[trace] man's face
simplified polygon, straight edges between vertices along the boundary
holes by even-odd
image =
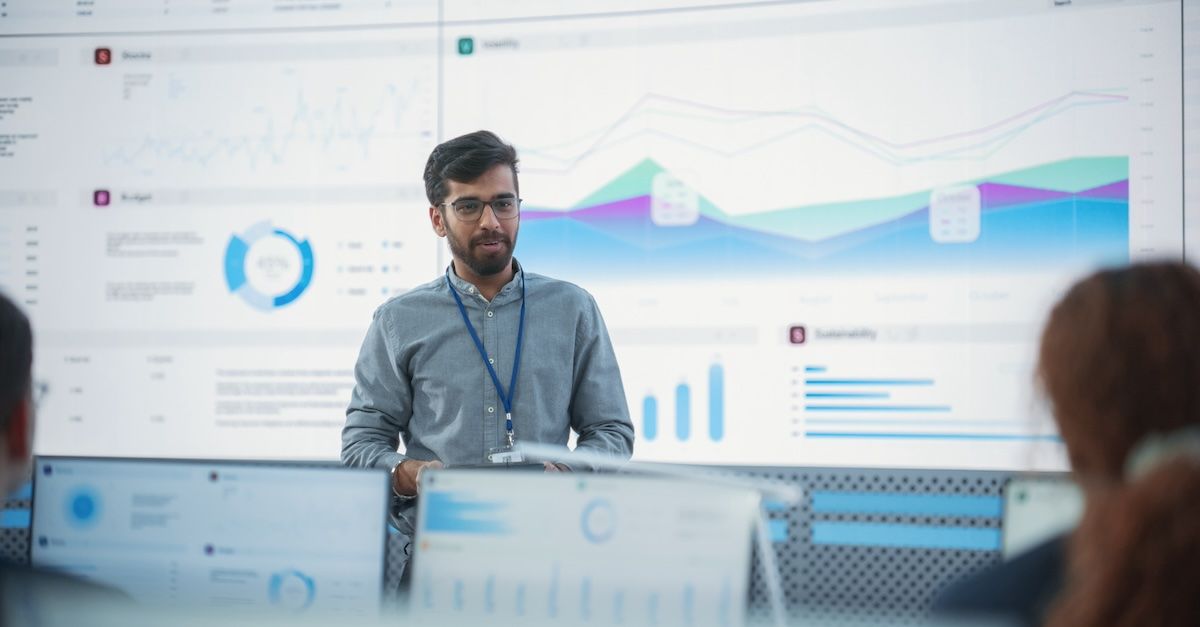
[[[498,219],[489,204],[476,221],[462,220],[451,205],[458,200],[473,200],[490,201],[501,198],[517,198],[516,180],[510,166],[501,163],[491,168],[476,180],[468,183],[448,181],[448,193],[441,207],[430,207],[430,216],[433,228],[438,235],[446,237],[456,263],[456,269],[461,277],[467,280],[492,276],[501,272],[510,266],[519,228],[519,216],[508,219]]]

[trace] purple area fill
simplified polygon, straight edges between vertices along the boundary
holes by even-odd
[[[598,219],[620,219],[643,218],[648,217],[650,208],[650,195],[642,195],[608,203],[575,209],[570,212],[572,217],[584,221],[592,221]]]
[[[585,222],[605,222],[619,220],[639,220],[648,219],[650,207],[650,195],[643,195],[597,205],[583,207],[567,211],[528,211],[522,212],[522,220],[533,220],[568,217]]]
[[[1048,190],[988,182],[979,185],[981,200],[981,208],[993,208],[1021,204],[1040,202],[1063,198],[1071,195],[1066,193]]]
[[[552,219],[565,217],[569,215],[567,212],[559,211],[524,210],[523,210],[521,212],[521,217],[522,221],[532,221],[546,219]]]
[[[1123,180],[1079,192],[1075,195],[1081,197],[1101,199],[1112,199],[1127,200],[1129,195],[1128,180]]]

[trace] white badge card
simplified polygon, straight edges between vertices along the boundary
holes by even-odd
[[[521,463],[525,461],[522,453],[517,448],[506,446],[489,449],[487,456],[489,462],[495,464],[504,464]]]

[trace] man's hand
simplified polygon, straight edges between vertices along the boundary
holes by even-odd
[[[427,468],[439,469],[445,467],[441,461],[421,461],[413,459],[406,459],[397,466],[393,473],[393,489],[396,494],[402,496],[414,496],[418,494],[421,473]]]
[[[564,464],[545,461],[543,463],[545,472],[549,473],[566,472],[571,472],[570,468]]]

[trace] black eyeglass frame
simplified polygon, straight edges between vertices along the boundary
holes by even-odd
[[[444,209],[450,207],[458,218],[465,222],[476,222],[481,219],[485,207],[491,207],[494,214],[498,220],[510,220],[519,216],[522,199],[516,197],[507,196],[494,198],[490,200],[484,200],[473,198],[460,199],[452,202],[444,202],[438,206]],[[502,209],[497,211],[496,204],[505,202],[513,202],[513,207],[510,214]],[[467,203],[478,203],[478,209],[473,211],[466,208]]]

